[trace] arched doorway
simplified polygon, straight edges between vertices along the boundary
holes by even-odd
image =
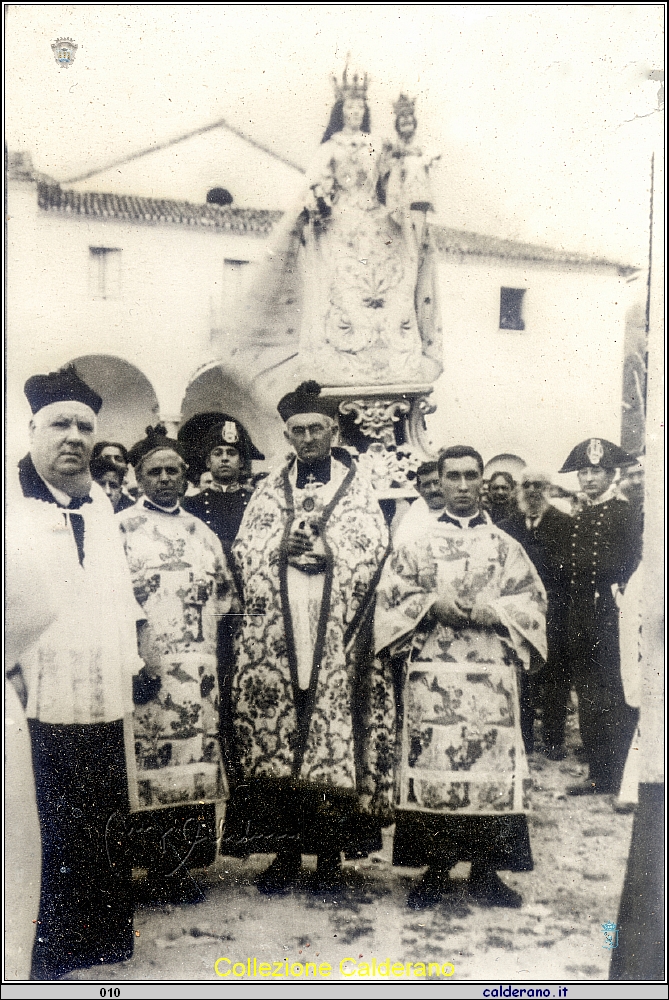
[[[144,436],[146,425],[157,423],[159,411],[158,399],[150,382],[135,366],[118,357],[106,355],[86,355],[72,360],[83,380],[103,398],[103,404],[98,417],[98,439],[118,441],[129,447]]]
[[[282,434],[282,425],[277,413],[261,406],[244,385],[230,372],[220,365],[214,365],[200,372],[188,385],[181,407],[181,419],[182,423],[199,413],[222,411],[240,420],[248,430],[255,444],[269,459],[278,453],[282,454],[285,444]]]

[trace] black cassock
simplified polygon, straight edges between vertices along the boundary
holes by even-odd
[[[571,683],[571,676],[567,644],[567,555],[570,550],[572,517],[549,505],[537,525],[528,527],[525,515],[520,512],[499,523],[499,527],[520,542],[538,571],[547,594],[546,630],[548,655],[546,663],[536,679],[543,688],[543,740],[548,749],[561,750],[563,746],[567,704]],[[528,731],[530,747],[526,738],[526,748],[529,752],[533,749],[532,732],[534,717],[534,703],[538,695],[534,689],[535,679],[525,672],[521,675],[521,714],[525,708],[528,717],[524,726]],[[529,696],[529,704],[523,704],[525,693]],[[525,692],[523,682],[530,690]]]

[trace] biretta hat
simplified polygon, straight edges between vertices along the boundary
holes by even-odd
[[[74,365],[68,365],[57,371],[44,375],[35,375],[27,380],[24,387],[24,391],[30,405],[33,415],[49,404],[67,401],[73,401],[80,402],[87,406],[97,415],[102,405],[103,399],[84,382],[79,376]]]
[[[317,382],[310,380],[302,383],[292,392],[285,395],[278,403],[277,409],[284,422],[296,415],[303,413],[320,413],[335,419],[336,413],[336,400],[320,397],[321,387]]]
[[[610,471],[626,466],[635,464],[637,460],[615,444],[605,439],[597,438],[590,438],[580,443],[572,450],[559,472],[564,473],[577,471],[589,467],[601,468]]]
[[[154,451],[168,449],[175,452],[186,461],[183,447],[180,442],[167,436],[167,431],[164,425],[159,424],[154,427],[146,426],[146,437],[133,445],[128,454],[130,463],[136,468],[141,461]]]

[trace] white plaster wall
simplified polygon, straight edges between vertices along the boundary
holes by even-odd
[[[195,372],[214,357],[210,344],[211,326],[220,323],[225,259],[255,259],[263,243],[257,235],[220,233],[177,225],[140,224],[39,210],[37,204],[35,184],[15,182],[8,186],[8,285],[7,318],[9,442],[14,438],[14,421],[22,429],[30,415],[21,389],[30,374],[52,370],[81,355],[109,354],[132,363],[148,378],[157,394],[162,418],[178,418],[186,388]],[[94,298],[89,282],[90,246],[121,248],[121,292],[113,299]]]
[[[21,389],[28,375],[51,370],[82,355],[107,354],[129,361],[147,377],[155,390],[162,419],[178,421],[186,389],[196,373],[215,359],[210,328],[224,324],[225,297],[233,286],[224,277],[224,259],[257,259],[264,245],[263,237],[222,233],[174,225],[140,224],[46,212],[37,208],[35,185],[15,182],[8,188],[8,447],[21,453],[26,448],[25,429],[30,414]],[[638,297],[638,289],[619,278],[615,269],[531,264],[506,264],[493,258],[439,257],[440,305],[444,329],[445,368],[432,394],[438,410],[428,418],[428,429],[435,446],[471,442],[487,459],[501,452],[511,452],[556,470],[576,442],[594,435],[619,441],[620,428],[624,319],[631,295]],[[89,284],[89,246],[119,247],[122,251],[121,289],[117,299],[93,298]],[[527,288],[524,305],[525,331],[499,331],[500,286]]]
[[[613,268],[572,267],[535,264],[509,264],[489,258],[441,256],[439,266],[445,368],[433,391],[437,412],[428,418],[428,430],[435,446],[469,442],[478,448],[486,461],[502,451],[518,454],[528,462],[558,469],[570,449],[583,438],[597,435],[619,442],[625,309],[632,291]],[[525,331],[499,330],[500,287],[526,288],[524,307]]]

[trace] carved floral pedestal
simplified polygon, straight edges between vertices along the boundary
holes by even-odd
[[[321,395],[338,400],[342,444],[359,456],[360,466],[368,472],[381,500],[391,501],[416,498],[415,470],[423,462],[432,458],[428,444],[425,417],[437,408],[429,399],[432,389],[430,384],[418,385],[397,385],[358,387],[323,387]]]

